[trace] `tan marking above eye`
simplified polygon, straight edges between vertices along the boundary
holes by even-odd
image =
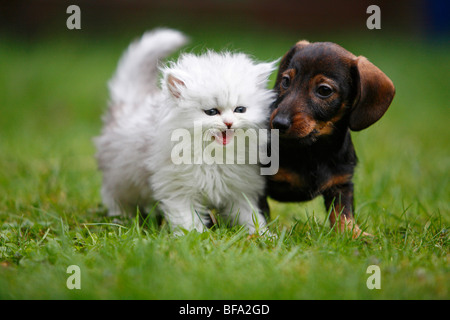
[[[296,74],[296,70],[294,69],[289,69],[283,74],[287,73],[288,76],[292,79],[294,78]]]
[[[332,97],[334,93],[337,93],[337,85],[334,80],[331,79],[322,74],[319,74],[315,76],[310,80],[310,88],[311,92],[312,92],[322,85],[328,86],[333,90],[333,94],[331,95]]]
[[[280,85],[281,90],[285,90],[288,89],[284,87],[283,84],[283,78],[287,77],[288,79],[289,77],[289,85],[291,84],[296,74],[296,70],[294,69],[288,69],[281,74],[281,78]]]

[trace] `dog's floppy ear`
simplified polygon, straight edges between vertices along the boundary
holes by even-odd
[[[173,97],[178,98],[180,98],[181,95],[180,88],[185,86],[185,83],[181,80],[177,78],[171,74],[170,73],[167,77],[167,85],[169,90]]]
[[[281,80],[281,75],[288,67],[290,63],[292,58],[297,52],[305,47],[310,44],[307,40],[301,40],[296,43],[281,59],[277,75],[277,78],[275,84],[275,88],[278,88],[280,84]]]
[[[383,72],[370,62],[364,56],[360,56],[355,59],[354,78],[357,92],[350,115],[349,124],[350,129],[354,131],[360,131],[370,126],[382,117],[391,103],[395,94],[395,88],[392,82]]]

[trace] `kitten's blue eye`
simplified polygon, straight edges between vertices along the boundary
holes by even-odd
[[[234,111],[236,113],[245,113],[246,111],[246,107],[240,106],[238,107],[236,107]]]
[[[212,109],[204,110],[205,114],[209,116],[213,116],[219,114],[219,110],[215,108]]]

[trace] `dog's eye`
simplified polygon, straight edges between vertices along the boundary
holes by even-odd
[[[215,108],[212,109],[204,110],[205,114],[209,116],[213,116],[219,114],[219,110]]]
[[[246,107],[240,106],[239,106],[235,108],[234,112],[237,113],[245,113],[246,111]]]
[[[290,84],[290,78],[288,76],[284,76],[282,79],[281,84],[282,88],[286,90],[287,89],[289,88]]]
[[[333,91],[333,90],[329,85],[321,84],[316,90],[317,95],[321,98],[327,98],[332,95]]]

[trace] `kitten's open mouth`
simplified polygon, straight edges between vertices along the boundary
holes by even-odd
[[[225,145],[226,145],[232,141],[233,139],[234,134],[234,130],[226,130],[224,131],[218,131],[214,133],[215,141],[220,144]]]

